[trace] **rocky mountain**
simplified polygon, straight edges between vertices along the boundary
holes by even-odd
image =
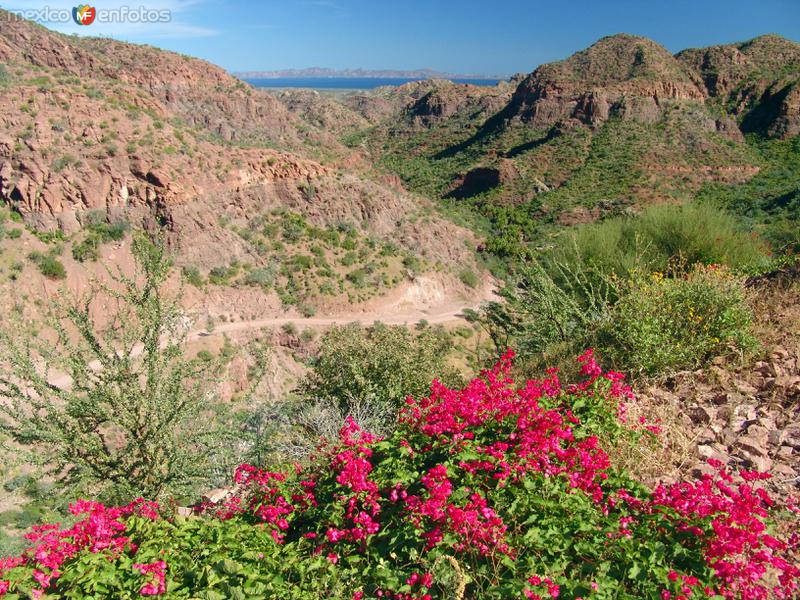
[[[502,77],[477,74],[459,74],[443,72],[427,68],[411,70],[384,69],[380,70],[368,69],[337,69],[318,67],[312,67],[303,69],[288,69],[265,71],[254,71],[236,72],[235,75],[244,79],[302,78],[387,78],[410,79],[502,79]]]
[[[425,205],[422,200],[353,176],[343,177],[336,166],[351,153],[335,139],[330,122],[321,121],[312,126],[269,92],[254,89],[221,69],[203,61],[149,47],[108,40],[64,36],[23,20],[6,19],[0,32],[0,63],[3,69],[0,94],[0,198],[14,208],[35,229],[74,233],[86,224],[88,215],[101,210],[112,220],[123,215],[136,221],[166,225],[171,232],[193,231],[200,222],[211,228],[228,206],[237,206],[236,217],[246,221],[267,207],[288,203],[321,226],[348,220],[377,235]],[[247,254],[245,242],[229,246],[232,255]],[[214,251],[206,247],[203,264],[214,258]],[[207,236],[189,237],[189,245]]]
[[[206,315],[259,317],[291,310],[340,312],[379,303],[382,299],[414,292],[417,275],[429,274],[425,283],[439,290],[442,302],[479,293],[460,282],[459,272],[478,268],[473,249],[480,243],[473,233],[438,216],[429,200],[403,189],[396,177],[370,177],[363,167],[363,157],[337,140],[347,123],[354,130],[370,125],[373,113],[383,115],[379,100],[360,110],[337,104],[319,109],[320,118],[310,118],[308,109],[317,102],[292,101],[253,87],[206,62],[153,48],[109,40],[65,36],[29,22],[7,18],[0,31],[0,219],[21,218],[29,231],[15,231],[13,239],[0,232],[0,288],[35,297],[47,289],[45,272],[37,272],[34,257],[47,255],[71,288],[80,290],[92,279],[105,277],[95,260],[123,266],[131,262],[124,244],[102,249],[105,228],[129,226],[163,231],[177,252],[177,263],[197,288],[188,301]],[[328,108],[339,112],[331,119]]]
[[[766,35],[743,43],[684,50],[676,57],[701,75],[708,97],[719,104],[722,109],[734,115],[741,123],[742,131],[760,133],[772,137],[786,138],[800,133],[800,45],[775,35]]]
[[[370,125],[341,137],[346,144],[365,151],[378,170],[392,172],[411,188],[433,196],[470,200],[475,204],[521,204],[534,200],[544,214],[571,222],[574,209],[598,216],[597,207],[620,206],[687,196],[711,181],[734,185],[751,179],[765,165],[757,149],[743,138],[747,132],[767,138],[783,140],[797,134],[800,116],[797,43],[774,36],[764,36],[742,44],[684,51],[674,56],[659,44],[642,37],[620,34],[602,39],[565,60],[540,66],[528,75],[517,76],[494,87],[465,86],[441,81],[430,81],[343,99],[341,104],[362,116],[373,107]]]
[[[566,60],[542,66],[522,80],[514,93],[507,112],[534,127],[549,127],[564,119],[574,118],[586,124],[598,125],[612,116],[655,123],[662,115],[664,104],[674,100],[688,100],[703,101],[705,94],[699,78],[658,44],[644,38],[626,35],[617,35],[602,39],[589,48],[575,54]]]

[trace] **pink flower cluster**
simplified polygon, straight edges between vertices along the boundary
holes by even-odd
[[[425,572],[426,573],[413,572],[406,581],[407,585],[413,589],[411,593],[394,592],[387,589],[380,589],[376,590],[375,595],[379,598],[384,598],[388,600],[432,600],[432,596],[428,591],[433,584],[433,578],[432,574]],[[354,595],[354,600],[361,600],[363,594],[357,598]]]
[[[483,373],[485,379],[475,379],[464,390],[452,390],[434,381],[431,396],[418,402],[409,399],[402,418],[408,425],[442,444],[451,444],[453,453],[468,440],[474,439],[475,429],[489,423],[497,423],[497,442],[475,449],[486,456],[484,460],[465,462],[460,466],[470,473],[480,470],[495,471],[493,477],[503,482],[507,480],[516,482],[530,472],[539,472],[549,477],[565,476],[572,487],[584,491],[600,502],[603,496],[600,484],[607,477],[605,470],[611,465],[608,456],[598,445],[596,437],[575,441],[572,426],[579,422],[570,412],[542,408],[539,401],[543,398],[555,398],[561,391],[561,385],[555,370],[551,370],[543,381],[528,381],[525,388],[516,391],[510,386],[511,380],[507,377],[514,354],[509,350],[494,369]],[[581,389],[587,389],[601,373],[593,361]]]
[[[788,563],[780,554],[787,550],[787,544],[776,539],[769,534],[764,520],[773,501],[765,490],[753,487],[749,482],[767,478],[767,474],[744,473],[744,482],[736,485],[733,477],[719,461],[711,459],[709,463],[717,469],[717,476],[706,474],[699,481],[675,483],[669,486],[659,485],[654,491],[648,509],[662,512],[669,518],[677,521],[677,526],[697,536],[704,543],[706,560],[721,582],[719,593],[725,597],[752,600],[793,597],[798,591],[799,566]],[[696,522],[698,518],[710,520],[712,530],[707,533],[689,521]],[[779,584],[770,588],[763,582],[769,570],[776,575]],[[683,588],[685,597],[689,595],[687,587],[692,587],[693,581],[684,581]],[[675,582],[677,576],[669,578]]]
[[[67,529],[60,529],[58,524],[34,526],[31,532],[25,536],[34,545],[23,553],[22,557],[0,560],[0,575],[16,567],[27,566],[32,568],[32,576],[39,587],[33,589],[31,593],[34,598],[39,598],[61,574],[62,565],[82,552],[103,553],[112,558],[127,550],[135,552],[136,548],[123,533],[128,528],[123,521],[126,517],[134,515],[154,520],[158,518],[158,504],[139,498],[125,506],[112,508],[97,502],[80,500],[68,508],[73,515],[89,515]],[[9,582],[0,580],[0,597],[9,590]]]
[[[143,575],[153,575],[153,580],[143,585],[140,590],[141,595],[146,596],[163,595],[166,591],[165,575],[166,571],[166,563],[163,561],[157,561],[150,564],[134,564],[133,568],[138,571]]]
[[[454,488],[447,476],[446,468],[439,464],[420,479],[427,492],[427,498],[411,495],[407,497],[406,504],[412,520],[419,527],[428,526],[421,537],[427,541],[425,549],[429,550],[441,542],[446,532],[455,533],[459,541],[454,545],[457,552],[469,547],[477,548],[481,554],[487,554],[494,549],[507,554],[509,549],[502,539],[507,527],[493,509],[487,505],[486,499],[477,492],[473,492],[464,506],[458,506],[449,500]]]
[[[535,575],[528,578],[527,583],[532,586],[533,589],[525,589],[524,592],[525,597],[529,600],[542,600],[543,596],[535,591],[536,588],[543,588],[542,593],[546,593],[549,598],[558,598],[560,594],[560,586],[556,584],[548,577],[543,578],[537,575]]]
[[[379,517],[381,510],[381,494],[376,483],[369,478],[374,468],[371,462],[373,452],[370,445],[378,441],[377,437],[367,432],[362,431],[352,418],[348,417],[339,433],[343,448],[332,457],[331,471],[336,474],[335,482],[347,491],[340,494],[340,498],[345,508],[345,518],[351,527],[329,527],[325,533],[328,542],[334,544],[344,541],[354,542],[363,545],[369,536],[375,534],[380,530]]]

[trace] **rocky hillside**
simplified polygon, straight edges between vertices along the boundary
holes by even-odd
[[[574,211],[597,216],[607,208],[686,197],[710,182],[736,184],[749,180],[765,166],[764,160],[742,134],[754,132],[771,139],[787,138],[796,135],[800,111],[797,101],[799,44],[774,36],[764,36],[743,44],[684,51],[674,56],[652,40],[620,33],[606,38],[562,61],[551,63],[495,87],[479,87],[432,81],[376,92],[342,102],[353,111],[377,105],[370,126],[343,136],[343,142],[366,153],[382,171],[396,174],[409,187],[434,196],[469,200],[476,206],[535,203],[532,211],[567,223],[575,221]]]
[[[703,101],[705,93],[697,75],[677,60],[664,48],[645,38],[621,34],[602,39],[588,49],[578,52],[566,60],[541,66],[520,82],[507,109],[507,115],[519,118],[533,127],[549,127],[565,119],[573,118],[590,125],[602,124],[612,116],[653,123],[663,116],[665,105],[674,100]]]
[[[208,241],[230,239],[217,224],[219,217],[245,224],[266,210],[288,205],[318,226],[334,226],[346,222],[363,228],[366,235],[385,235],[426,205],[419,197],[338,171],[352,152],[343,147],[331,133],[351,110],[343,107],[335,120],[300,118],[291,102],[284,104],[268,92],[253,88],[210,63],[153,48],[109,40],[63,36],[26,21],[7,19],[0,33],[0,197],[32,228],[71,235],[104,212],[108,221],[123,219],[149,226],[164,226],[177,236],[186,255],[210,268],[221,258]],[[256,254],[250,244],[234,235],[226,259]],[[413,249],[446,261],[454,254],[451,249],[419,247],[421,236],[414,236]],[[368,117],[356,116],[351,125],[359,128],[369,123]],[[470,260],[463,246],[458,260]]]
[[[766,35],[743,43],[684,50],[676,57],[701,75],[705,89],[710,99],[719,103],[720,107],[733,115],[740,121],[742,131],[760,133],[772,137],[786,138],[800,133],[800,45],[775,35]]]

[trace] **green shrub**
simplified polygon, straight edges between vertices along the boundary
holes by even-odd
[[[201,288],[205,285],[205,281],[197,266],[187,265],[182,267],[181,272],[182,277],[185,282],[197,288]]]
[[[228,285],[232,279],[237,276],[240,270],[240,265],[234,261],[227,267],[223,266],[217,266],[212,268],[209,273],[208,278],[209,283],[216,285]]]
[[[307,229],[307,225],[303,216],[295,213],[286,213],[282,218],[281,226],[282,226],[284,240],[288,242],[297,242],[305,236]]]
[[[367,282],[367,274],[365,270],[360,268],[350,272],[346,274],[346,279],[349,281],[357,288],[362,288],[366,286]]]
[[[557,247],[550,255],[550,259],[575,267],[579,264],[596,272],[598,282],[612,272],[622,276],[640,269],[647,271],[667,271],[672,260],[679,259],[690,266],[696,263],[725,265],[739,271],[748,271],[768,262],[766,248],[756,235],[745,231],[735,217],[710,205],[696,204],[660,205],[650,207],[635,217],[620,217],[580,227],[562,236]]]
[[[57,172],[61,171],[72,163],[73,163],[77,160],[75,158],[69,155],[64,155],[54,161],[52,165],[52,169]]]
[[[305,303],[303,303],[298,306],[299,313],[300,312],[304,318],[309,318],[313,317],[316,313],[316,309],[312,306]]]
[[[378,324],[363,330],[358,323],[342,327],[334,327],[322,337],[318,358],[300,388],[308,398],[322,400],[337,405],[345,415],[352,414],[354,406],[359,403],[370,403],[378,413],[387,408],[387,418],[394,420],[396,411],[408,395],[416,397],[426,394],[433,378],[439,377],[444,381],[456,382],[460,379],[447,363],[451,347],[448,336],[438,328],[426,328],[416,335],[405,327]]]
[[[315,184],[310,181],[305,182],[298,183],[298,188],[301,192],[305,200],[311,202],[316,196],[317,191]]]
[[[697,266],[686,275],[668,278],[657,272],[647,276],[639,275],[619,283],[619,300],[600,330],[602,351],[620,368],[654,374],[669,370],[696,368],[713,355],[731,352],[746,352],[754,349],[756,343],[750,332],[752,314],[746,303],[742,284],[727,268]]]
[[[298,330],[296,325],[292,322],[288,322],[281,325],[281,330],[288,335],[296,335]]]
[[[20,322],[7,324],[0,331],[0,424],[28,464],[41,466],[40,478],[53,482],[72,499],[89,493],[119,501],[137,497],[179,497],[211,484],[230,447],[220,428],[207,417],[217,365],[202,365],[185,357],[185,335],[181,335],[184,312],[180,298],[168,296],[163,287],[169,276],[171,260],[162,246],[137,236],[132,249],[140,277],[135,279],[112,273],[114,293],[90,289],[84,297],[64,301],[47,314],[46,326],[57,336],[48,340],[31,338]],[[116,324],[118,337],[99,333],[93,312],[94,299],[107,301],[116,308],[109,322]],[[58,389],[45,383],[42,372],[69,373],[79,384]],[[103,365],[100,376],[85,376],[86,366],[91,360]],[[141,344],[142,360],[134,360],[133,348]],[[19,410],[23,406],[35,406],[37,411]],[[119,352],[119,360],[109,360]]]
[[[244,283],[251,286],[261,287],[267,289],[273,285],[275,278],[275,274],[274,269],[267,267],[262,267],[253,269],[245,276]]]
[[[306,255],[295,255],[291,257],[290,262],[292,264],[293,270],[298,271],[305,271],[309,270],[312,266],[313,260],[312,256]]]
[[[355,252],[349,251],[344,254],[340,260],[340,264],[348,267],[354,265],[357,259],[357,256]]]
[[[35,261],[41,273],[47,278],[57,280],[61,280],[66,278],[66,271],[64,265],[56,258],[50,255],[46,255]]]
[[[20,238],[22,234],[22,230],[18,228],[15,228],[11,229],[6,232],[6,236],[10,239],[16,239]]]
[[[206,349],[202,349],[197,353],[196,358],[203,362],[209,362],[213,361],[215,357],[210,351]]]
[[[346,250],[350,251],[355,250],[358,246],[358,240],[354,234],[348,234],[341,243],[341,247]]]
[[[84,262],[88,260],[95,261],[99,258],[99,250],[100,238],[96,234],[90,233],[80,242],[74,245],[72,249],[72,255],[75,260],[79,262]]]
[[[611,302],[606,285],[594,286],[592,274],[580,262],[574,267],[552,262],[548,270],[535,260],[519,266],[515,275],[499,293],[505,302],[490,302],[483,309],[480,320],[487,329],[498,351],[511,347],[517,348],[521,368],[528,372],[538,372],[548,364],[561,367],[583,348],[591,346],[594,333],[599,325],[607,318]],[[475,316],[467,313],[468,321]]]
[[[470,269],[465,269],[460,271],[458,276],[461,282],[471,288],[475,288],[479,283],[479,279],[477,275]]]
[[[420,270],[420,262],[417,256],[413,255],[408,255],[403,258],[402,263],[404,267],[415,273]]]

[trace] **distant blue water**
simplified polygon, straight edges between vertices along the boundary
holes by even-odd
[[[244,79],[255,87],[276,88],[306,88],[329,89],[372,89],[382,86],[398,86],[418,79],[394,78],[348,78],[333,77],[329,78],[292,78]],[[453,82],[485,86],[495,86],[500,80],[492,79],[454,79]]]

